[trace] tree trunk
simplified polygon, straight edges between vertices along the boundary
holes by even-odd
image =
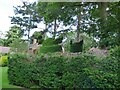
[[[106,23],[107,15],[106,8],[107,10],[108,2],[100,2],[99,4],[100,14],[100,18],[101,18],[103,23]]]
[[[43,36],[45,40],[47,35],[46,34],[46,33],[48,30],[47,31],[48,27],[47,29],[48,24],[46,22],[45,25],[45,31]]]
[[[28,28],[28,51],[30,47],[30,32],[32,24],[31,20],[31,16],[30,14],[29,20],[29,24],[27,30]]]
[[[78,6],[78,10],[77,21],[77,35],[76,40],[79,41],[80,39],[80,31],[81,23],[80,22],[82,18],[82,14],[81,13],[83,10],[83,6],[79,7]]]
[[[79,14],[77,16],[78,21],[77,24],[78,22],[77,27],[77,38],[76,36],[77,40],[78,41],[79,41],[80,35],[80,26],[81,14],[80,13],[82,12],[79,12]]]
[[[107,27],[107,14],[106,10],[108,5],[108,2],[100,2],[99,5],[100,17],[101,21],[101,25],[100,28],[101,26],[100,33],[101,31],[100,39],[100,43],[101,41],[100,46],[102,48],[104,48],[108,46],[108,43],[106,39],[104,39],[108,37],[107,33],[108,31],[104,29]]]
[[[57,26],[56,18],[54,22],[54,27],[53,38],[57,37],[56,36],[56,32]]]

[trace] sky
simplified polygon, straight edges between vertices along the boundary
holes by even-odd
[[[2,32],[4,35],[6,31],[8,31],[11,26],[12,26],[10,20],[12,20],[8,17],[10,16],[14,16],[14,13],[13,6],[22,5],[22,1],[26,1],[31,2],[38,1],[36,0],[0,0],[0,34]],[[1,35],[0,37],[2,37]]]

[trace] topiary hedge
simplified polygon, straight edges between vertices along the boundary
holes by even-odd
[[[40,48],[40,53],[47,53],[60,52],[62,51],[62,49],[61,45],[58,44],[62,42],[62,39],[60,38],[56,39],[52,38],[47,38],[49,39],[44,40],[41,47]]]
[[[108,57],[102,58],[102,59],[88,54],[76,55],[77,56],[69,55],[63,55],[60,53],[56,53],[52,54],[45,54],[42,56],[37,56],[34,58],[21,54],[15,54],[9,57],[9,65],[8,74],[10,83],[15,85],[22,86],[28,88],[42,88],[46,89],[51,88],[49,89],[56,88],[63,89],[72,88],[70,89],[77,88],[120,88],[120,84],[118,81],[118,60],[115,58],[110,56]]]
[[[45,40],[44,40],[42,44],[44,46],[48,46],[57,44],[55,43],[55,39],[53,38],[49,38]]]
[[[72,53],[78,52],[82,52],[83,48],[83,40],[79,41],[81,42],[75,42],[70,44],[70,52],[74,52]]]
[[[50,46],[44,46],[40,47],[40,53],[49,53],[58,52],[62,51],[62,49],[61,45],[52,45]]]

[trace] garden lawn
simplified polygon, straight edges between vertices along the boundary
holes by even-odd
[[[8,77],[8,72],[7,74],[8,67],[0,67],[0,88],[22,88],[17,86],[11,85],[9,84]]]

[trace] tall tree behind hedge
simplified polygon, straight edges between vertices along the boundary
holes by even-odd
[[[23,36],[23,32],[20,27],[16,26],[12,26],[8,32],[7,30],[6,39],[6,46],[10,46],[8,45],[13,42],[15,39],[19,39]]]
[[[62,11],[62,3],[50,2],[39,2],[38,5],[38,11],[41,16],[43,16],[43,21],[46,26],[46,32],[50,32],[53,36],[53,38],[55,38],[57,33],[57,30],[61,22],[60,17],[63,12]]]
[[[109,2],[110,3],[106,2],[99,3],[101,2],[97,3],[91,3],[90,8],[90,10],[88,11],[90,15],[89,20],[90,18],[91,23],[89,23],[89,28],[85,31],[88,33],[94,37],[94,38],[98,39],[99,47],[103,48],[107,47],[111,47],[117,45],[118,45],[118,39],[119,31],[120,31],[118,26],[119,20],[118,15],[119,17],[119,4],[120,6],[119,2],[113,3],[112,1],[111,3]]]
[[[23,2],[23,5],[15,7],[14,8],[15,16],[12,16],[11,19],[11,23],[14,24],[19,25],[22,29],[24,32],[26,36],[27,34],[28,40],[30,36],[29,37],[30,33],[30,32],[33,28],[37,28],[37,22],[38,24],[41,20],[41,18],[38,14],[37,11],[36,2],[33,3]]]

